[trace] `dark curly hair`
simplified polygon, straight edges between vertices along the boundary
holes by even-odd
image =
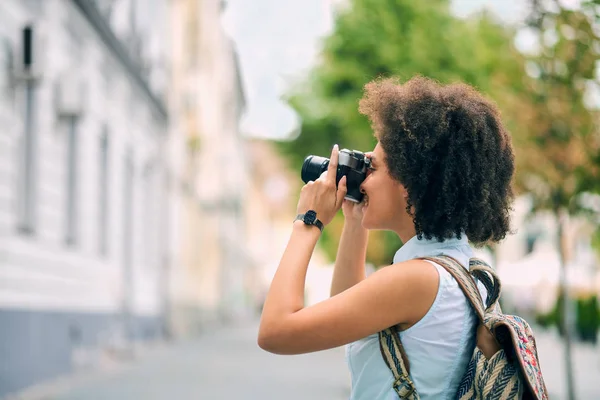
[[[402,84],[396,79],[376,80],[365,85],[365,96],[360,100],[359,111],[370,119],[375,135],[386,154],[386,164],[392,177],[401,183],[408,191],[407,211],[412,217],[418,238],[435,238],[439,241],[464,234],[477,246],[502,240],[510,230],[510,211],[514,196],[511,185],[514,169],[514,156],[510,136],[501,121],[499,109],[470,86],[460,83],[444,85],[423,77],[416,77]]]

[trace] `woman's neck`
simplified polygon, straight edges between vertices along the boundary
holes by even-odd
[[[416,231],[413,225],[409,227],[405,226],[394,230],[394,231],[399,237],[403,244],[407,242],[416,235]]]

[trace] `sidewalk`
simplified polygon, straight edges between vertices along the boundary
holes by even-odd
[[[196,340],[153,351],[132,364],[118,367],[110,371],[57,384],[43,395],[35,393],[28,397],[18,397],[19,400],[205,400],[235,399],[264,400],[337,400],[348,399],[350,393],[349,380],[342,348],[305,355],[291,356],[279,356],[270,354],[260,349],[256,343],[258,326],[253,324],[249,326],[221,328],[205,334]]]
[[[238,327],[219,328],[190,342],[175,344],[152,350],[130,364],[116,364],[100,373],[71,377],[65,380],[29,393],[26,397],[12,398],[16,400],[229,400],[233,399],[248,400],[339,400],[348,399],[350,392],[350,382],[342,348],[298,356],[276,356],[263,351],[256,344],[257,324],[253,323]],[[563,346],[557,334],[534,327],[543,372],[552,400],[566,399],[563,357]],[[578,400],[600,400],[600,347],[578,343],[573,345],[574,375]]]
[[[566,383],[564,359],[564,346],[558,334],[553,331],[545,331],[534,326],[534,332],[544,378],[552,400],[559,400],[566,399]],[[576,399],[581,400],[600,400],[600,347],[581,343],[573,343],[572,352]]]

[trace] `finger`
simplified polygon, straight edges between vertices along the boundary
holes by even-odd
[[[347,190],[347,180],[345,174],[340,180],[338,184],[338,188],[342,189],[343,187],[343,190]]]
[[[327,172],[327,179],[335,185],[336,181],[337,170],[339,157],[339,151],[338,146],[336,143],[333,147]]]
[[[347,193],[346,178],[346,176],[343,176],[340,181],[338,187],[338,189],[336,195],[336,203],[337,207],[339,207],[343,204],[344,198]]]
[[[328,174],[328,170],[327,170],[323,172],[318,179],[318,180],[322,181],[326,181],[327,179]]]
[[[303,192],[307,190],[313,185],[314,185],[314,181],[310,181],[308,182],[301,188],[301,192]]]

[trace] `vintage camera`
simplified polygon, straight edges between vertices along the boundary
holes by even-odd
[[[367,172],[371,167],[371,160],[362,152],[355,150],[342,149],[339,153],[339,159],[336,177],[337,184],[343,176],[346,176],[347,192],[345,199],[359,203],[362,201],[363,195],[360,190],[360,186],[367,176]],[[327,170],[330,159],[314,155],[310,155],[304,160],[301,172],[301,178],[305,183],[317,180],[323,172]]]

